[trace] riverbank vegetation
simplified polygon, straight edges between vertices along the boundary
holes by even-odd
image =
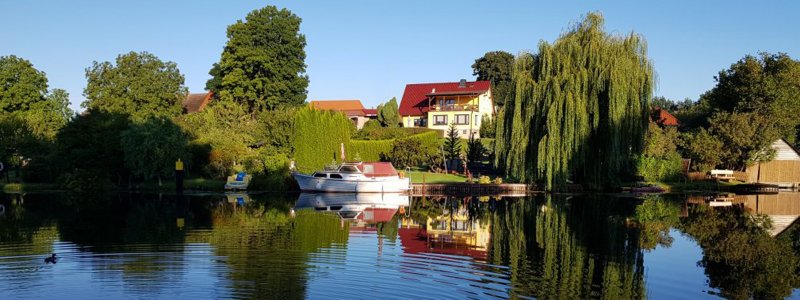
[[[292,160],[305,173],[344,161],[390,161],[399,169],[417,169],[426,171],[498,176],[504,181],[533,183],[552,191],[577,183],[589,190],[612,189],[624,183],[637,181],[666,182],[673,186],[684,184],[688,158],[690,171],[705,171],[715,168],[742,170],[748,165],[773,159],[769,145],[778,137],[800,147],[800,89],[800,63],[783,53],[746,56],[718,74],[716,85],[697,100],[674,101],[653,96],[654,75],[644,38],[638,34],[616,35],[605,32],[603,16],[592,12],[552,42],[541,42],[536,53],[513,54],[494,50],[475,60],[472,69],[479,80],[490,80],[498,116],[483,115],[479,138],[460,139],[452,127],[449,133],[423,128],[401,128],[396,97],[378,106],[376,119],[367,121],[359,131],[344,114],[305,107],[309,79],[305,71],[305,36],[298,31],[302,19],[287,10],[270,6],[254,11],[228,28],[228,39],[218,62],[211,67],[207,86],[214,98],[204,109],[190,113],[181,106],[188,91],[178,65],[147,52],[121,53],[114,61],[94,62],[86,69],[85,111],[77,115],[70,109],[66,91],[48,86],[47,76],[25,59],[11,55],[0,58],[0,160],[18,182],[56,184],[61,188],[141,188],[154,182],[161,186],[172,177],[176,160],[184,161],[187,178],[203,178],[214,184],[239,171],[253,174],[251,189],[287,190],[295,185],[288,174]],[[652,114],[660,108],[672,112],[680,121],[678,126],[661,124]]]

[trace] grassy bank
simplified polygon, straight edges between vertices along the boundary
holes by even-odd
[[[735,181],[729,182],[701,181],[692,181],[688,182],[659,182],[655,183],[669,192],[708,192],[729,191],[737,185],[741,184],[743,183]]]
[[[54,184],[38,183],[8,183],[6,184],[2,184],[2,191],[6,193],[12,193],[27,192],[38,191],[59,190],[58,185]]]
[[[435,184],[442,183],[462,183],[466,181],[466,177],[459,175],[448,174],[427,172],[417,171],[412,171],[409,175],[412,183],[423,183],[423,176],[425,183]]]

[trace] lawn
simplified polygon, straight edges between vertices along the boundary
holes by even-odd
[[[412,183],[422,183],[424,178],[425,183],[435,184],[436,183],[462,183],[466,181],[466,177],[459,175],[448,174],[427,172],[416,171],[412,171],[409,176]]]

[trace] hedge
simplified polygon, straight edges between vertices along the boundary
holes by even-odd
[[[345,114],[335,112],[318,110],[310,108],[304,108],[299,110],[295,115],[295,124],[294,133],[292,136],[292,143],[294,147],[294,158],[296,162],[296,166],[300,172],[308,173],[322,169],[334,160],[341,161],[340,152],[340,144],[349,142],[352,124]]]
[[[362,161],[386,161],[390,160],[390,154],[395,141],[395,139],[388,140],[351,140],[347,152],[348,160],[353,160],[358,155]],[[427,131],[422,133],[410,136],[402,139],[419,139],[422,143],[424,149],[428,146],[439,148],[438,147],[442,139],[440,131]]]

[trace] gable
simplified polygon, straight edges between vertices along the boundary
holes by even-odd
[[[790,145],[783,139],[779,139],[772,144],[772,148],[776,150],[776,155],[774,160],[779,160],[784,161],[789,160],[796,161],[800,161],[800,154]]]

